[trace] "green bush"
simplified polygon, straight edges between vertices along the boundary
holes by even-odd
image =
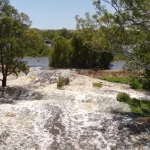
[[[68,76],[67,78],[61,77],[59,77],[59,79],[57,83],[57,88],[59,89],[66,85],[70,84],[68,83],[70,82]]]
[[[143,86],[138,80],[132,80],[129,85],[130,85],[132,89],[142,89],[142,85]]]
[[[143,89],[150,90],[150,79],[149,79],[144,78],[140,80],[140,82],[143,86]]]
[[[130,100],[130,96],[128,94],[124,93],[119,93],[117,96],[117,101],[121,102],[125,102],[126,103]]]
[[[100,83],[93,83],[94,88],[95,87],[100,88],[102,87],[102,84]]]
[[[128,102],[129,105],[133,107],[140,107],[140,101],[138,99],[134,98],[130,98]]]
[[[143,110],[143,113],[150,114],[150,101],[146,100],[142,100],[140,101],[141,107],[142,112]]]
[[[140,107],[129,107],[131,108],[131,112],[135,114],[143,114],[143,112]]]
[[[139,100],[135,98],[130,98],[128,94],[124,93],[119,93],[117,96],[117,101],[127,103],[130,107],[132,112],[136,114],[140,114],[146,116],[150,116],[150,100]]]

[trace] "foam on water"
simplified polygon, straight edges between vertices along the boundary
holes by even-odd
[[[90,104],[85,104],[80,102],[74,102],[68,101],[58,103],[54,101],[48,100],[42,100],[44,101],[21,102],[15,105],[0,105],[0,118],[1,116],[0,125],[1,129],[0,134],[0,149],[6,150],[10,149],[11,150],[17,149],[15,150],[57,150],[55,149],[64,150],[99,150],[104,149],[108,150],[113,149],[136,149],[136,143],[140,137],[140,139],[149,137],[148,132],[140,135],[130,135],[130,131],[126,128],[122,129],[119,129],[121,123],[128,123],[133,119],[127,116],[121,116],[116,114],[112,114],[108,112],[99,112],[97,108],[97,104],[91,104],[93,106],[89,107]],[[142,149],[146,149],[147,147],[142,145]],[[12,116],[9,114],[13,114]]]
[[[36,86],[37,89],[28,89],[30,90],[22,89],[26,92],[18,92],[22,95],[17,95],[18,101],[12,105],[0,104],[0,150],[133,150],[137,150],[139,149],[146,150],[150,149],[150,125],[141,123],[136,121],[136,117],[130,114],[125,114],[122,112],[130,112],[129,106],[116,101],[116,96],[117,92],[105,86],[104,89],[98,91],[97,93],[92,91],[92,88],[84,91],[81,86],[80,86],[74,84],[71,88],[75,87],[73,86],[81,87],[81,90],[69,90],[69,87],[64,90],[58,90],[44,83],[44,86]],[[39,75],[39,81],[42,82],[41,76],[42,72],[33,71],[34,76]],[[49,75],[45,71],[45,75],[49,80]],[[23,100],[20,96],[25,96],[28,97]],[[40,97],[39,100],[35,100],[36,97]],[[115,113],[113,112],[121,112],[124,114]],[[86,85],[93,85],[90,82]],[[64,72],[67,74],[68,70]]]

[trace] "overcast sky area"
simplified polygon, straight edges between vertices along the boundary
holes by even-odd
[[[90,14],[94,14],[96,11],[93,5],[92,4],[92,0],[10,0],[10,2],[15,8],[19,10],[19,12],[23,12],[27,14],[30,18],[32,21],[32,27],[40,29],[62,29],[60,28],[75,29],[76,27],[76,22],[74,18],[77,15],[83,17],[86,12],[90,12]],[[111,9],[112,8],[108,7],[110,10],[111,12]]]

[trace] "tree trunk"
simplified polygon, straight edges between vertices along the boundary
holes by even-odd
[[[6,87],[6,85],[7,77],[5,76],[3,76],[2,83],[2,87]]]

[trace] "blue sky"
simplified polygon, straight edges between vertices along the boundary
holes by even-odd
[[[23,12],[27,14],[30,18],[32,21],[32,27],[42,29],[60,29],[64,27],[64,28],[71,29],[75,29],[76,27],[76,23],[75,18],[74,20],[75,15],[80,15],[82,18],[86,12],[91,12],[89,13],[93,14],[95,13],[95,9],[93,5],[92,4],[92,0],[10,0],[10,2],[14,7],[20,11],[18,12]]]

